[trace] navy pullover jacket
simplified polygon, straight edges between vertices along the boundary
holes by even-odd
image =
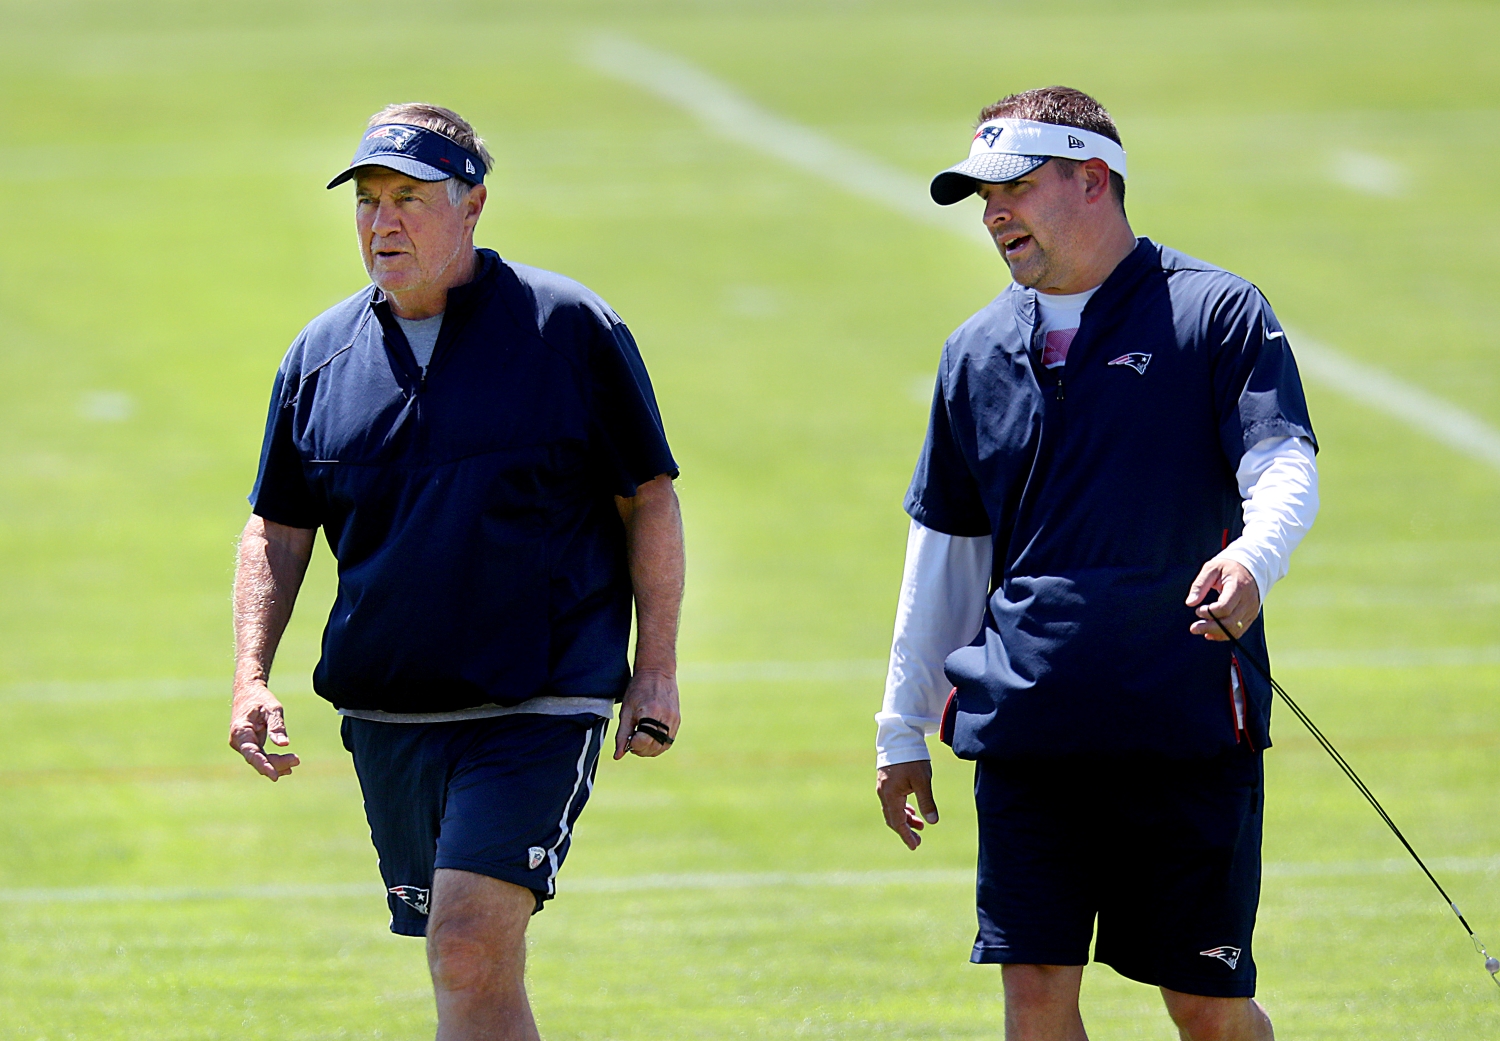
[[[535,696],[621,697],[628,680],[627,650],[633,604],[623,528],[614,500],[661,474],[677,475],[647,373],[629,330],[603,301],[577,282],[479,250],[475,279],[449,291],[439,338],[424,377],[381,291],[370,286],[315,318],[291,345],[276,378],[251,508],[267,520],[299,528],[323,528],[338,563],[338,594],[327,623],[313,685],[319,694],[342,708],[429,713],[493,703],[510,706]]]
[[[963,758],[1146,752],[1181,757],[1211,756],[1246,740],[1257,749],[1269,745],[1270,685],[1248,664],[1240,669],[1247,698],[1247,733],[1238,730],[1230,694],[1231,648],[1189,633],[1195,615],[1183,601],[1199,568],[1242,531],[1242,505],[1235,474],[1242,454],[1265,437],[1314,437],[1293,355],[1265,297],[1245,280],[1142,238],[1088,302],[1065,363],[1058,371],[1041,367],[1036,292],[1013,285],[956,331],[944,347],[927,440],[906,500],[907,513],[927,528],[958,536],[994,539],[994,574],[984,627],[973,645],[950,654],[945,669],[956,690],[944,718],[943,736]],[[1265,662],[1264,622],[1258,618],[1241,643]]]

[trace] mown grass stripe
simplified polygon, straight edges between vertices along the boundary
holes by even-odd
[[[143,680],[55,681],[13,684],[0,688],[0,704],[24,702],[66,703],[75,702],[186,699],[216,699],[228,704],[228,680],[223,678]],[[1295,649],[1275,652],[1273,667],[1296,669],[1397,669],[1443,667],[1472,667],[1500,665],[1500,644],[1487,645],[1414,648],[1353,648]],[[695,683],[880,681],[888,665],[883,658],[812,661],[786,660],[684,663],[679,670],[680,681]],[[306,696],[310,691],[285,691]]]
[[[948,885],[973,885],[973,869],[917,869],[882,871],[687,873],[564,879],[559,887],[561,894],[610,894],[658,891],[721,891],[763,888],[829,888]],[[382,896],[382,885],[373,881],[356,883],[324,883],[223,886],[111,886],[40,888],[12,888],[5,893],[10,904],[57,904],[361,898]],[[1341,862],[1266,863],[1262,871],[1267,878],[1332,878],[1388,875],[1417,871],[1411,860],[1392,858]],[[1430,859],[1432,870],[1451,874],[1500,873],[1500,856]]]

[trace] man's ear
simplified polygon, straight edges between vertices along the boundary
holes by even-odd
[[[475,226],[483,210],[487,197],[487,188],[483,185],[476,185],[470,192],[465,201],[467,209],[465,216],[465,226],[471,229]]]
[[[1081,171],[1084,181],[1085,198],[1087,202],[1094,203],[1110,195],[1110,170],[1107,163],[1103,159],[1094,158],[1083,161]]]

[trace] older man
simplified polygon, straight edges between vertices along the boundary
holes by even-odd
[[[241,540],[234,595],[237,654],[230,744],[270,781],[291,773],[299,758],[265,748],[288,744],[282,707],[266,683],[320,527],[338,561],[339,583],[313,685],[343,715],[342,735],[355,763],[396,933],[426,937],[441,1039],[538,1037],[523,984],[524,934],[529,918],[549,898],[592,784],[608,720],[622,700],[613,756],[657,756],[672,744],[679,722],[674,650],[685,565],[672,459],[645,367],[628,329],[605,303],[577,282],[473,248],[473,232],[485,205],[490,155],[467,121],[440,106],[404,103],[371,118],[352,162],[328,187],[353,179],[360,252],[373,284],[315,318],[294,341],[276,376],[249,520]],[[637,629],[633,671],[626,660],[633,605]]]
[[[971,960],[1002,965],[1008,1040],[1076,1041],[1085,1036],[1077,999],[1088,952],[1130,978],[1158,986],[1182,1037],[1193,1040],[1271,1038],[1271,1022],[1256,1002],[1251,938],[1259,896],[1263,749],[1269,745],[1269,683],[1232,653],[1220,624],[1263,661],[1265,645],[1259,607],[1316,513],[1315,443],[1295,364],[1270,305],[1251,283],[1133,234],[1124,209],[1126,156],[1109,113],[1083,92],[1056,86],[1009,96],[983,110],[967,159],[934,178],[931,196],[943,205],[981,194],[985,221],[1014,283],[950,337],[941,359],[929,431],[905,505],[913,520],[878,742],[878,790],[887,823],[914,850],[923,825],[938,822],[925,737],[934,732],[976,766],[979,931]]]

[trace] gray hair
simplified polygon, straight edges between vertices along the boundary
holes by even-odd
[[[455,207],[462,205],[468,198],[476,186],[460,178],[451,176],[443,182],[446,188],[448,198],[451,204]]]

